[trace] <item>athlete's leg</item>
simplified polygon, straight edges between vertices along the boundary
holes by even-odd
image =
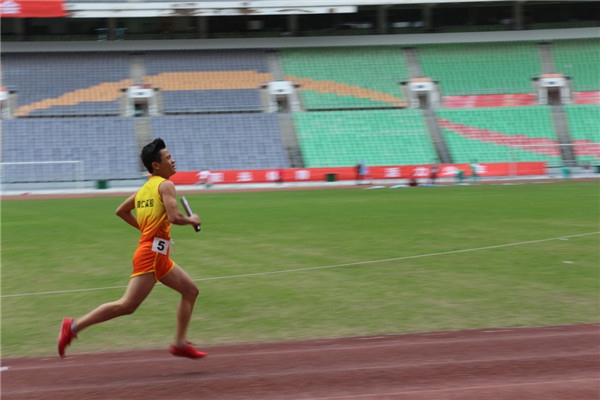
[[[153,288],[156,282],[154,273],[147,273],[141,275],[135,276],[131,278],[125,293],[122,298],[114,302],[106,303],[98,307],[86,315],[76,320],[75,325],[76,333],[92,325],[96,324],[124,315],[133,313],[146,298]]]
[[[198,288],[187,273],[176,264],[173,268],[166,276],[161,279],[161,283],[179,292],[182,296],[177,311],[177,329],[175,339],[175,345],[185,344],[186,340],[187,329],[191,318],[195,302],[199,292]]]

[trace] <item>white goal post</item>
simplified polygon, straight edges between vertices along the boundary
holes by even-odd
[[[0,176],[3,184],[14,183],[43,183],[68,182],[77,183],[83,186],[85,179],[84,160],[69,160],[67,161],[44,161],[22,162],[0,162]]]

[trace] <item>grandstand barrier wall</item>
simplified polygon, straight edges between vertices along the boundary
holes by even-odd
[[[213,184],[273,183],[282,182],[298,182],[331,181],[331,174],[335,174],[336,181],[357,181],[356,167],[332,167],[330,168],[304,168],[248,170],[208,171],[184,171],[178,172],[169,179],[178,185]],[[482,177],[542,175],[547,174],[547,162],[524,162],[510,163],[479,163],[474,165],[478,175]],[[368,171],[364,178],[371,180],[394,179],[429,178],[431,174],[432,165],[404,165],[400,166],[376,166],[368,167]],[[471,176],[471,164],[440,164],[438,168],[437,178],[451,178],[456,177],[459,170],[463,171],[465,176]]]

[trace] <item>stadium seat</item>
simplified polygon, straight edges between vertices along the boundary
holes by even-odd
[[[538,76],[542,70],[540,58],[538,54],[537,43],[533,42],[497,42],[493,43],[462,43],[421,45],[417,46],[417,55],[424,75],[440,82],[443,96],[462,95],[528,93],[532,91],[531,79]]]
[[[481,162],[535,161],[546,161],[552,165],[560,165],[562,161],[551,115],[551,108],[544,106],[530,106],[528,107],[513,107],[458,109],[437,109],[436,115],[448,148],[454,162],[458,163]]]
[[[277,116],[273,114],[208,114],[206,115],[179,115],[152,117],[152,128],[154,136],[163,138],[176,158],[178,170],[185,171],[195,171],[204,169],[221,170],[287,168],[289,164],[280,133]]]
[[[600,121],[600,105],[596,104],[584,105],[564,105],[568,128],[572,143],[574,144],[573,149],[578,162],[589,163],[593,165],[600,165],[600,131],[598,128],[598,121]]]
[[[263,107],[260,97],[260,86],[274,78],[269,74],[266,51],[256,50],[236,50],[222,51],[185,51],[167,52],[161,51],[146,53],[144,57],[145,75],[144,82],[160,89],[163,96],[163,108],[165,113],[181,113],[215,111],[261,111]]]
[[[600,89],[600,75],[598,71],[598,60],[600,60],[600,39],[557,40],[552,42],[552,51],[556,72],[561,73],[570,78],[574,91],[596,91]]]
[[[406,105],[399,83],[409,77],[407,64],[401,46],[365,46],[360,47],[296,48],[280,49],[280,55],[285,78],[300,83],[302,101],[305,109],[313,110],[324,109],[402,107]]]
[[[3,163],[24,162],[69,161],[82,161],[84,169],[84,180],[135,179],[140,177],[139,155],[135,138],[133,118],[117,117],[66,118],[29,118],[3,120],[2,151],[2,159]],[[61,164],[8,166],[3,168],[3,182],[30,182],[70,180],[74,178],[72,166]]]
[[[370,165],[410,165],[427,164],[437,157],[431,142],[424,118],[421,110],[362,110],[351,112],[344,111],[330,112],[316,112],[294,113],[294,119],[305,164],[308,167],[324,167],[353,166],[360,160],[364,160]]]
[[[3,84],[18,94],[16,114],[20,116],[32,115],[37,116],[113,115],[120,115],[119,100],[121,94],[120,89],[131,84],[128,57],[126,53],[107,53],[86,52],[82,53],[10,53],[2,55]],[[110,68],[105,67],[110,60]]]

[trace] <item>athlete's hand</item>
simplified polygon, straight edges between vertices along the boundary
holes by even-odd
[[[201,225],[201,221],[199,216],[197,214],[193,214],[190,218],[190,223],[191,225],[195,225],[199,226]]]

